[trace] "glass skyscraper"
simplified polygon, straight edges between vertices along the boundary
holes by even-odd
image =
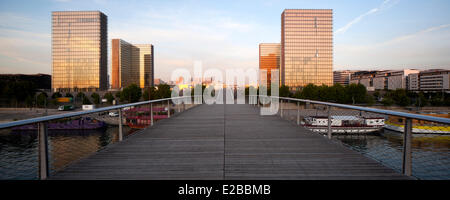
[[[333,84],[333,74],[332,70],[333,62],[333,13],[331,9],[287,9],[282,13],[281,20],[281,63],[280,76],[281,84],[288,86],[292,89],[297,89],[305,86],[311,83],[316,85],[320,85],[324,84],[329,86]]]
[[[132,84],[135,84],[141,88],[147,88],[154,85],[154,78],[153,45],[149,44],[131,44],[123,40],[119,39],[112,39],[112,89],[117,89],[124,88]]]
[[[107,63],[107,16],[101,12],[97,11],[58,11],[52,13],[52,89],[55,91],[89,91],[108,90]]]
[[[267,87],[270,88],[271,84],[271,71],[274,70],[279,70],[280,66],[280,58],[281,48],[280,43],[261,43],[259,46],[259,69],[262,70],[267,70],[267,77],[263,77],[261,73],[260,81],[267,81]]]

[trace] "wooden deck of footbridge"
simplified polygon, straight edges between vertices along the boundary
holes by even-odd
[[[409,178],[333,141],[295,125],[276,116],[259,116],[259,108],[249,105],[228,105],[200,105],[186,111],[166,120],[162,120],[153,126],[127,138],[122,142],[111,145],[89,157],[79,161],[53,175],[49,179],[133,179],[186,179],[190,180],[209,179],[217,180],[226,179],[276,179],[280,180],[291,179],[364,179],[409,179]]]

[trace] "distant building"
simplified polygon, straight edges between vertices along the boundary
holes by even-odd
[[[261,81],[266,81],[267,83],[267,87],[270,88],[271,86],[271,78],[272,70],[279,70],[280,68],[280,61],[281,45],[278,43],[261,43],[259,46],[259,70],[267,70],[267,77],[263,77],[261,73],[259,77]]]
[[[419,82],[419,90],[422,91],[437,92],[442,91],[446,91],[446,92],[450,91],[450,70],[438,69],[434,69],[432,70],[428,70],[420,72],[418,76]],[[416,88],[414,84],[411,84],[410,88]]]
[[[130,86],[131,84],[135,84],[141,88],[146,88],[154,85],[154,54],[153,45],[149,44],[138,44],[140,45],[131,44],[123,40],[119,39],[112,39],[112,76],[111,89],[117,89],[124,88]]]
[[[416,73],[414,74],[409,74],[408,77],[408,88],[406,89],[413,91],[418,91],[420,89],[420,85],[419,74],[421,73]]]
[[[155,79],[154,80],[154,85],[156,86],[161,84],[165,84],[165,83],[162,79],[158,78],[157,78]]]
[[[90,91],[107,90],[108,86],[107,79],[108,71],[107,60],[107,42],[107,16],[99,11],[59,11],[57,12],[52,12],[52,89],[55,91]]]
[[[30,82],[38,89],[50,90],[51,88],[51,76],[46,74],[24,75],[26,74],[0,74],[0,81],[11,82],[19,82],[26,81]]]
[[[408,76],[411,74],[415,74],[419,73],[419,70],[404,69],[406,70],[391,70],[369,71],[364,71],[355,73],[352,77],[350,83],[359,83],[364,85],[369,91],[378,90],[389,90],[404,89],[408,89]]]
[[[338,83],[344,86],[350,84],[351,76],[355,73],[359,71],[344,70],[340,70],[342,71],[334,71],[333,74],[333,83],[336,84]]]
[[[324,84],[330,86],[333,84],[333,73],[332,69],[333,65],[333,10],[329,9],[287,9],[283,11],[281,18],[281,57],[280,76],[281,84],[288,86],[293,89],[297,89],[310,84],[320,85]]]
[[[375,89],[374,85],[373,84],[373,79],[377,73],[379,71],[359,71],[352,74],[350,82],[350,84],[360,84],[364,85],[367,89],[369,91],[374,91]]]

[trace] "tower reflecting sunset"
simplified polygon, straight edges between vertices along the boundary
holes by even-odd
[[[324,84],[330,86],[333,84],[333,74],[332,70],[333,62],[333,11],[330,9],[287,9],[282,13],[281,20],[281,64],[280,75],[281,83],[293,89],[302,87],[311,84],[320,85]]]
[[[101,12],[97,11],[62,11],[62,12],[52,12],[52,90],[57,91],[95,91],[107,89],[107,16]]]
[[[260,77],[260,81],[266,80],[267,82],[267,87],[270,88],[271,82],[271,70],[275,70],[280,68],[280,55],[281,51],[280,48],[281,48],[279,43],[261,43],[259,46],[259,69],[262,70],[267,70],[267,77]]]

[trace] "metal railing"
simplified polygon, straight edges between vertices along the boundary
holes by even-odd
[[[38,178],[42,180],[50,176],[49,157],[49,149],[48,126],[49,121],[77,117],[98,113],[103,113],[109,111],[118,111],[118,124],[119,128],[118,140],[119,142],[123,140],[123,122],[125,113],[123,109],[149,105],[148,111],[150,116],[150,121],[149,126],[154,126],[154,116],[153,112],[155,111],[153,107],[154,104],[159,104],[167,107],[167,118],[170,118],[172,110],[170,101],[181,101],[177,104],[178,112],[182,112],[186,110],[186,106],[183,100],[187,98],[193,98],[190,105],[194,105],[195,97],[183,96],[184,97],[169,98],[154,100],[111,106],[91,110],[75,112],[41,117],[34,118],[11,122],[0,124],[0,130],[10,128],[33,124],[38,124],[37,130],[38,168]],[[172,111],[176,113],[176,110]]]
[[[415,134],[418,131],[431,133],[450,134],[450,119],[446,118],[431,116],[410,113],[357,106],[325,102],[293,98],[269,96],[249,96],[250,98],[249,102],[258,102],[257,105],[262,107],[260,98],[268,98],[279,102],[279,114],[281,118],[286,118],[287,112],[290,111],[294,115],[289,118],[298,125],[306,126],[305,123],[305,115],[309,117],[313,116],[317,118],[322,118],[327,125],[323,124],[322,129],[315,127],[316,129],[309,127],[311,130],[326,134],[328,139],[332,139],[332,134],[339,131],[337,126],[333,125],[333,114],[341,113],[347,113],[347,115],[362,115],[371,116],[375,118],[382,118],[387,121],[390,118],[397,118],[402,119],[403,123],[391,125],[389,126],[396,128],[398,132],[403,132],[403,138],[401,161],[401,173],[408,176],[412,176],[413,174],[412,155],[413,129]],[[427,122],[425,126],[413,128],[413,120],[417,123],[422,123]],[[450,159],[447,152],[445,163]],[[312,105],[319,108],[308,109]],[[308,112],[312,110],[316,112],[312,114]],[[357,111],[360,113],[350,112],[352,111]],[[450,169],[446,169],[447,173]]]

